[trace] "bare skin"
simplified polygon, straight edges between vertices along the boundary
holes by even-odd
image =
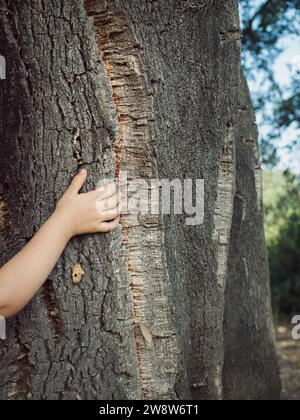
[[[53,214],[33,238],[19,253],[0,269],[0,315],[6,318],[13,316],[24,308],[42,286],[48,277],[71,238],[79,235],[91,233],[107,233],[112,231],[119,225],[120,213],[119,197],[113,184],[85,194],[79,194],[87,178],[87,170],[83,170],[74,178],[72,183],[59,202]]]

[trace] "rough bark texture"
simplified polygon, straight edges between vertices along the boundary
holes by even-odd
[[[269,280],[269,271],[266,252],[263,223],[262,180],[258,148],[258,134],[249,90],[244,76],[241,71],[239,95],[239,123],[236,135],[236,147],[237,171],[234,213],[231,235],[227,283],[225,299],[226,303],[224,322],[225,350],[224,385],[225,398],[238,400],[253,399],[276,399],[280,392],[280,386],[279,375],[275,352],[275,338],[272,315]]]
[[[8,323],[8,341],[0,344],[0,399],[96,399],[175,398],[212,399],[235,398],[278,398],[278,388],[269,296],[267,263],[263,237],[262,214],[257,197],[259,166],[255,135],[249,145],[240,141],[253,118],[250,108],[239,111],[240,36],[237,3],[233,0],[171,0],[167,1],[99,0],[74,1],[0,0],[0,53],[7,58],[7,81],[0,81],[1,139],[0,168],[0,213],[1,265],[28,241],[47,217],[78,167],[85,164],[89,170],[89,188],[94,188],[100,177],[119,176],[121,170],[126,170],[130,178],[205,179],[205,220],[203,226],[187,227],[183,216],[123,216],[122,230],[106,236],[89,236],[72,241],[42,290],[23,313]],[[71,283],[72,268],[79,263],[87,274],[78,286]],[[240,196],[247,209],[244,230],[240,236]],[[149,332],[154,339],[151,347],[145,337]],[[241,352],[249,354],[246,362],[236,346],[239,342]],[[242,344],[239,328],[244,325]]]

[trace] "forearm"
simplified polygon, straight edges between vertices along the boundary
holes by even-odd
[[[88,193],[78,194],[86,181],[87,173],[83,168],[74,178],[71,184],[57,205],[56,211],[24,249],[5,265],[0,271],[0,315],[7,318],[17,313],[28,303],[41,287],[48,277],[70,239],[75,236],[90,233],[105,233],[110,232],[118,226],[120,212],[119,201],[115,183]]]
[[[55,212],[23,250],[5,265],[0,271],[0,316],[8,317],[13,315],[22,309],[28,303],[41,287],[47,279],[70,239],[70,235],[64,227],[63,218],[61,214]]]

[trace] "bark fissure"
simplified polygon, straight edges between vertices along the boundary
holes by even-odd
[[[7,199],[4,192],[2,185],[0,185],[0,242],[6,236],[8,229],[9,231],[11,220],[11,216],[10,211],[7,204]]]
[[[223,148],[223,152],[220,163],[220,169],[218,182],[217,199],[215,208],[213,240],[216,246],[217,270],[217,285],[218,289],[221,294],[223,302],[222,306],[226,304],[224,296],[225,292],[229,250],[230,236],[233,214],[235,187],[235,126],[228,122],[225,132],[225,139]],[[221,351],[220,358],[216,364],[215,375],[215,383],[216,395],[218,399],[223,399],[223,388],[222,383],[224,359],[224,353]],[[224,339],[222,330],[220,330],[220,335],[219,339],[222,343]],[[223,318],[220,322],[222,324]]]
[[[17,332],[18,342],[21,352],[18,358],[17,364],[19,372],[15,382],[12,382],[8,392],[8,400],[25,400],[31,398],[30,385],[30,377],[33,371],[33,367],[30,361],[30,350],[29,346],[24,343],[22,337],[20,337],[19,332]],[[19,330],[20,326],[20,323],[17,323]]]
[[[168,279],[164,250],[162,221],[160,216],[143,216],[129,214],[122,216],[122,244],[128,256],[128,272],[130,276],[130,286],[133,307],[132,324],[138,362],[141,397],[145,399],[156,398],[173,398],[177,372],[178,352],[176,334],[171,318]],[[85,6],[88,13],[94,20],[95,29],[98,34],[102,61],[111,84],[114,102],[117,114],[119,131],[115,149],[115,176],[119,179],[121,171],[126,171],[129,180],[144,179],[150,184],[151,179],[157,178],[157,168],[151,145],[150,123],[153,119],[152,102],[143,73],[134,36],[124,17],[113,2],[93,1],[86,1]],[[136,186],[130,194],[138,193],[140,185]],[[153,337],[153,341],[145,338],[145,331]]]
[[[52,325],[53,330],[56,338],[63,337],[64,331],[63,319],[62,319],[59,307],[59,303],[56,296],[55,290],[53,289],[52,280],[50,280],[43,286],[43,298],[47,309],[48,317]]]

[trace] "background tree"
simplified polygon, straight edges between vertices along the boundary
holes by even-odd
[[[22,314],[8,323],[8,340],[0,345],[0,398],[5,399],[119,399],[149,398],[238,399],[278,399],[280,391],[271,318],[269,280],[263,232],[260,171],[256,129],[248,90],[240,71],[240,31],[237,1],[177,1],[89,0],[81,1],[0,0],[1,19],[0,34],[1,53],[8,59],[8,78],[1,86],[1,158],[1,264],[24,245],[48,216],[76,170],[83,165],[89,169],[89,188],[94,188],[100,177],[117,176],[126,169],[130,178],[205,178],[205,223],[195,228],[185,226],[185,216],[123,216],[121,230],[107,237],[87,236],[72,241],[43,289]],[[71,271],[79,263],[87,274],[79,285],[71,283]],[[241,352],[250,356],[238,362]]]

